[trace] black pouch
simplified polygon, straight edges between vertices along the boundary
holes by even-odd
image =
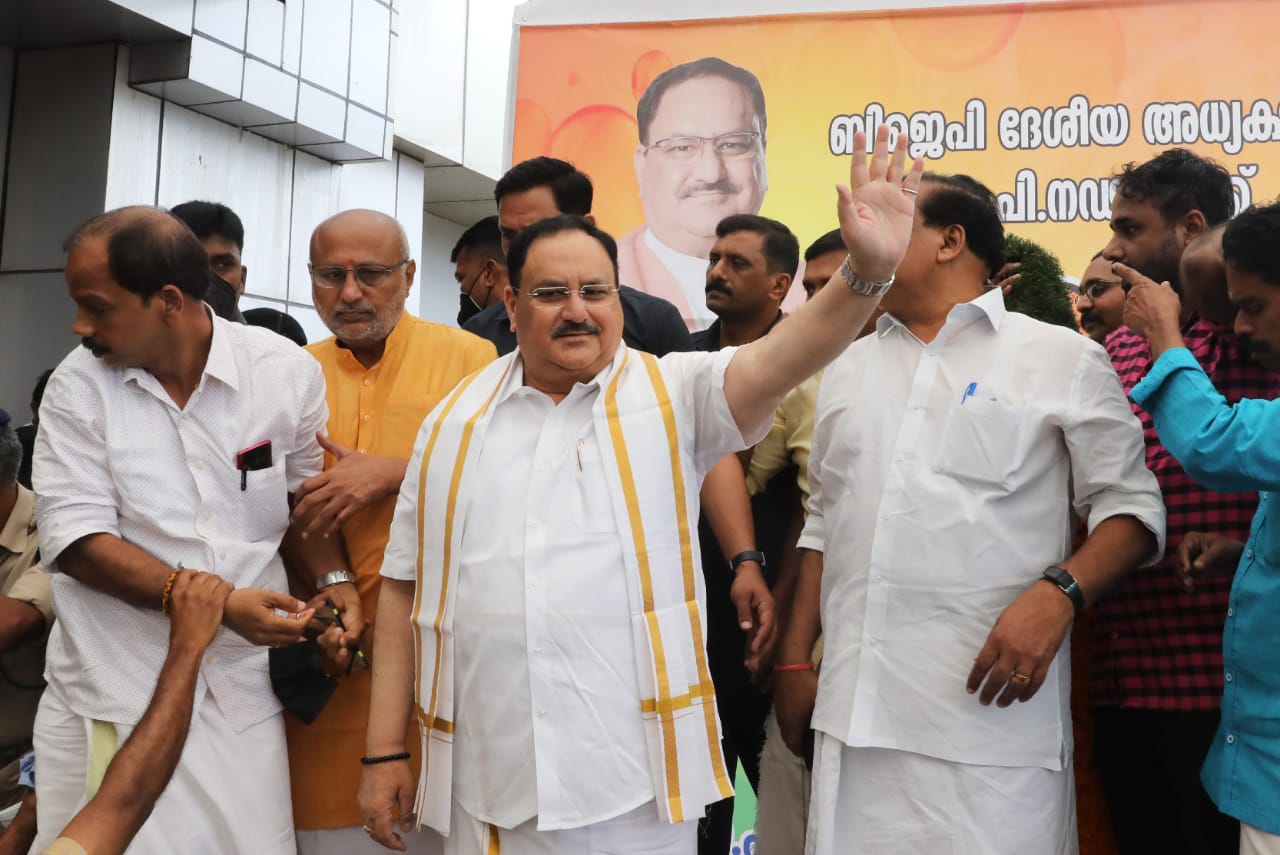
[[[282,647],[269,648],[269,674],[273,690],[283,707],[307,724],[313,722],[336,689],[336,680],[324,671],[321,662],[319,645],[313,640],[305,640]]]

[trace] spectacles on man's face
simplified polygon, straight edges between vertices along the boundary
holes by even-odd
[[[395,271],[407,264],[410,259],[406,258],[393,265],[387,266],[368,264],[361,264],[354,267],[347,267],[336,265],[315,266],[307,264],[314,286],[326,289],[337,289],[343,287],[349,274],[354,274],[357,283],[367,288],[376,288],[392,283]]]
[[[1082,296],[1086,297],[1091,301],[1095,301],[1114,287],[1123,284],[1123,280],[1119,279],[1095,279],[1090,281],[1087,285],[1082,286],[1080,292]]]
[[[681,136],[663,139],[645,147],[646,152],[656,150],[669,159],[677,161],[692,161],[701,155],[704,143],[711,142],[718,157],[729,159],[736,159],[750,156],[754,154],[757,141],[762,137],[759,132],[732,132],[713,137]]]
[[[541,286],[527,291],[528,296],[533,300],[535,306],[541,307],[558,308],[567,304],[572,294],[577,294],[585,304],[589,306],[605,304],[613,300],[619,289],[617,285],[598,283],[584,284],[576,290],[565,286]]]

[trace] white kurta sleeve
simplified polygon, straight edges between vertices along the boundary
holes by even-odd
[[[47,570],[57,572],[56,558],[70,545],[88,535],[102,533],[120,536],[118,513],[119,499],[111,472],[111,453],[107,446],[103,401],[98,386],[77,367],[79,353],[73,353],[50,378],[41,404],[40,425],[35,444],[33,470],[41,556]]]
[[[300,396],[298,409],[299,419],[293,445],[286,457],[286,476],[287,488],[290,493],[295,492],[304,481],[323,471],[324,453],[316,438],[317,432],[325,432],[328,416],[325,381],[319,363],[307,353],[304,360],[299,362]]]
[[[1108,357],[1101,347],[1091,346],[1084,349],[1076,370],[1063,431],[1071,461],[1073,503],[1076,513],[1087,522],[1090,533],[1106,518],[1123,515],[1134,516],[1156,536],[1157,548],[1143,566],[1159,560],[1164,555],[1166,513],[1159,485],[1146,466],[1145,447],[1141,424],[1133,412]]]

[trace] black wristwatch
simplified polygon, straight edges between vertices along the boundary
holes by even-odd
[[[1077,615],[1084,609],[1085,603],[1084,596],[1076,579],[1069,571],[1059,565],[1051,565],[1043,571],[1042,578],[1052,583],[1070,599]]]
[[[729,563],[731,574],[736,574],[736,571],[741,564],[748,561],[752,561],[757,563],[763,572],[765,565],[765,556],[763,552],[756,550],[747,550],[739,553],[732,558]]]

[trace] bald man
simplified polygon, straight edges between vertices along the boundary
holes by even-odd
[[[404,231],[396,220],[377,211],[351,209],[323,221],[311,235],[309,268],[315,308],[334,336],[307,347],[325,375],[329,413],[326,437],[318,437],[326,452],[324,471],[301,485],[293,519],[309,539],[344,540],[351,567],[337,567],[310,594],[319,608],[329,592],[354,583],[367,615],[373,615],[380,585],[379,573],[396,499],[419,426],[433,407],[462,379],[497,357],[492,343],[464,331],[418,319],[404,311],[416,271]],[[369,710],[370,674],[360,657],[346,670],[357,645],[339,640],[336,626],[321,641],[340,667],[337,690],[310,726],[292,718],[286,722],[299,855],[383,851],[365,837],[356,797]],[[410,853],[440,853],[442,840],[431,830],[405,835]],[[376,631],[371,624],[357,641],[365,663],[377,658]],[[388,762],[418,763],[416,757]],[[417,746],[416,728],[409,745]]]
[[[160,209],[135,207],[101,214],[80,227],[67,242],[65,277],[76,310],[71,330],[83,341],[53,372],[43,398],[34,469],[41,557],[51,573],[58,616],[47,649],[47,690],[41,699],[33,739],[39,759],[36,851],[43,852],[93,793],[117,746],[138,729],[169,652],[171,598],[181,566],[215,574],[234,586],[222,609],[221,626],[198,666],[189,733],[174,775],[136,836],[131,852],[181,852],[185,855],[294,855],[288,774],[279,759],[285,748],[283,716],[270,682],[267,647],[296,641],[312,614],[288,590],[279,550],[289,522],[289,494],[322,470],[323,453],[315,438],[327,420],[322,372],[312,359],[275,333],[217,319],[203,302],[210,278],[208,254],[188,228]],[[298,551],[305,568],[322,573],[344,559],[331,540],[314,538]],[[335,590],[331,597],[349,625],[363,623],[353,591]],[[252,447],[252,463],[236,468],[237,457]]]

